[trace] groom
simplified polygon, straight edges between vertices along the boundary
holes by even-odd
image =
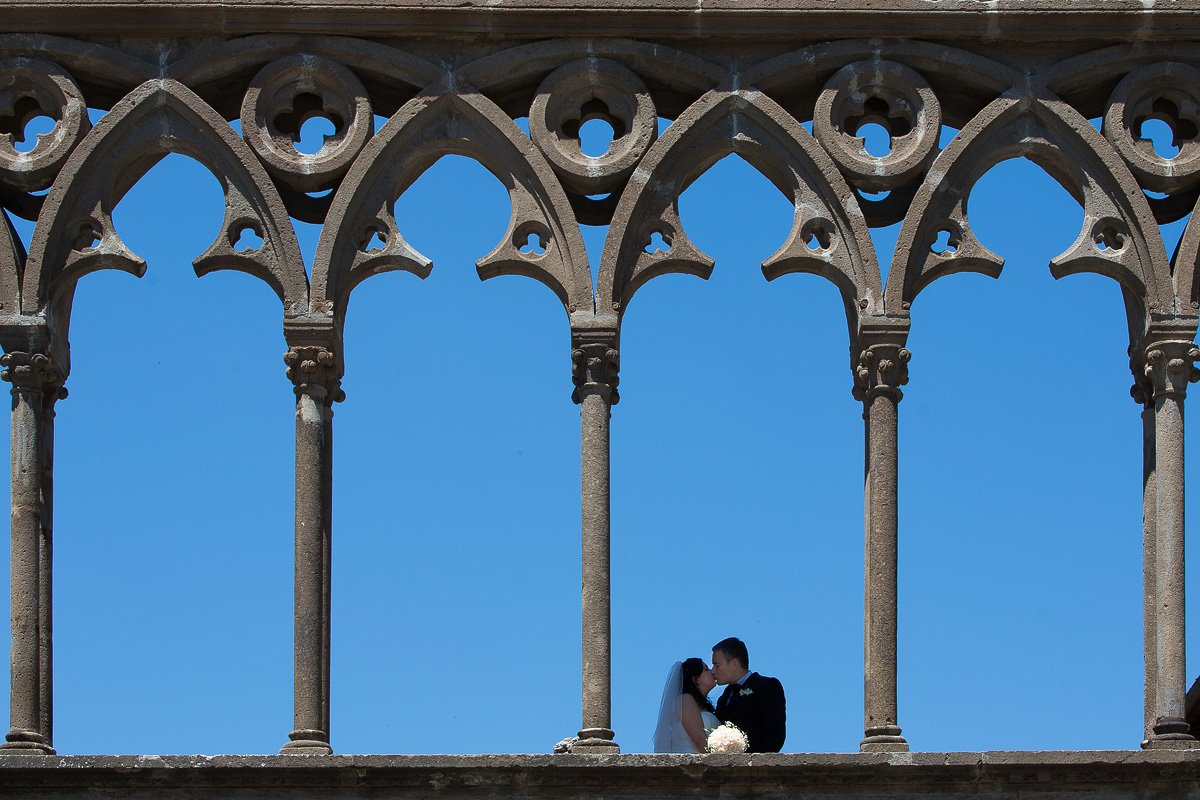
[[[748,671],[748,655],[746,645],[737,638],[726,638],[714,646],[712,656],[712,672],[717,684],[726,687],[716,705],[716,716],[722,722],[731,722],[747,735],[749,753],[779,753],[785,740],[785,695],[780,681]]]

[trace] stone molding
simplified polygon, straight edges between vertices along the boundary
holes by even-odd
[[[967,270],[998,278],[1005,261],[974,237],[966,207],[974,181],[1004,159],[1024,157],[1042,167],[1082,205],[1084,222],[1071,246],[1048,264],[1054,278],[1090,271],[1120,283],[1126,307],[1135,398],[1153,411],[1144,420],[1146,552],[1161,588],[1147,591],[1146,625],[1162,657],[1146,660],[1156,747],[1198,745],[1182,728],[1183,658],[1164,644],[1183,641],[1183,402],[1200,350],[1192,344],[1200,317],[1200,215],[1192,215],[1174,257],[1166,253],[1158,226],[1187,216],[1200,198],[1200,0],[703,0],[379,0],[190,0],[0,0],[0,207],[36,224],[27,249],[9,224],[0,225],[0,334],[5,378],[14,382],[14,430],[40,444],[14,456],[13,510],[26,515],[13,539],[13,597],[49,636],[53,405],[70,370],[68,332],[75,286],[89,272],[116,268],[141,277],[147,265],[123,244],[111,216],[120,199],[162,155],[182,152],[207,166],[225,188],[225,219],[212,245],[194,263],[197,274],[236,269],[265,281],[279,298],[288,377],[296,392],[296,737],[312,750],[328,747],[333,404],[343,400],[343,329],[351,292],[374,274],[402,269],[425,279],[435,266],[403,238],[394,200],[443,155],[475,158],[506,186],[512,211],[507,231],[476,263],[480,279],[517,274],[541,283],[569,318],[573,400],[581,405],[584,692],[580,746],[617,749],[611,725],[609,428],[618,396],[622,316],[643,284],[673,272],[708,279],[716,262],[687,237],[677,208],[681,193],[722,157],[735,153],[769,179],[795,209],[789,238],[760,266],[766,280],[801,271],[833,282],[845,307],[854,395],[865,404],[867,429],[867,623],[866,748],[903,748],[896,708],[897,405],[908,378],[910,313],[921,292],[939,278]],[[558,794],[693,793],[713,782],[744,795],[847,784],[911,787],[914,792],[1111,784],[1197,793],[1197,760],[1182,754],[875,754],[857,756],[657,757],[392,757],[267,759],[31,759],[14,768],[0,755],[0,785],[16,786],[52,764],[65,793],[78,773],[122,793],[149,775],[166,787],[242,788],[331,775],[356,792],[376,779],[468,796],[485,786],[519,796],[530,786],[564,787]],[[50,650],[27,635],[13,657],[13,733],[50,739]],[[577,131],[594,118],[611,124],[614,144],[604,157],[583,154]],[[315,114],[336,128],[317,154],[295,151],[294,134]],[[1151,117],[1170,126],[1181,154],[1161,156],[1140,134]],[[891,266],[880,264],[869,229],[902,224]],[[292,220],[323,225],[313,263],[305,265]],[[58,122],[24,154],[12,145],[39,114]],[[858,132],[866,124],[885,128],[892,144],[886,156],[869,154]],[[609,226],[593,275],[580,226]],[[86,108],[106,111],[92,127]],[[18,619],[13,635],[34,630]]]
[[[934,25],[941,38],[1060,42],[1064,25],[1076,41],[1142,41],[1200,37],[1196,0],[1158,0],[1151,13],[1140,0],[958,0],[837,0],[707,0],[700,6],[680,0],[635,0],[616,5],[597,0],[468,0],[381,0],[377,2],[246,0],[155,0],[45,0],[38,2],[7,0],[0,5],[3,28],[8,32],[71,33],[89,31],[94,35],[157,36],[162,34],[211,36],[215,30],[232,37],[270,30],[279,32],[419,38],[453,35],[480,35],[489,38],[543,38],[551,30],[560,36],[643,36],[666,39],[737,39],[756,42],[789,42],[843,37],[849,29],[857,36],[926,37]]]
[[[1200,797],[1200,753],[1194,751],[1056,751],[1050,752],[799,754],[738,756],[728,755],[627,755],[309,756],[6,756],[0,755],[0,790],[31,798],[77,798],[115,795],[168,799],[217,796],[233,798],[270,797],[407,798],[563,797],[568,798],[685,798],[720,791],[722,796],[843,797],[847,791],[884,792],[894,796],[999,798],[1013,795],[1047,797],[1096,792],[1109,799],[1153,796]]]

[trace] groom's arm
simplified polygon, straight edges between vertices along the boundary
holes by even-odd
[[[781,751],[786,737],[786,723],[785,696],[781,682],[776,679],[772,678],[765,682],[763,702],[761,706],[762,714],[762,728],[760,742],[763,752],[773,752],[777,753]]]

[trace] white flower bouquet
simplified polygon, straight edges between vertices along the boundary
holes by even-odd
[[[709,732],[707,743],[707,751],[711,753],[731,753],[736,754],[745,753],[748,748],[748,741],[746,735],[741,729],[729,722],[727,722]]]

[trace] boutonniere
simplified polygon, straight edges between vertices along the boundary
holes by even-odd
[[[753,694],[752,688],[746,687],[742,687],[739,692],[739,695],[743,697],[748,696]]]

